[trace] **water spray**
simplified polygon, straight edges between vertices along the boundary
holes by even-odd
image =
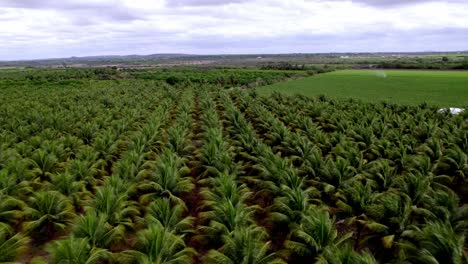
[[[376,74],[377,77],[383,78],[387,78],[387,74],[383,71],[377,71]]]

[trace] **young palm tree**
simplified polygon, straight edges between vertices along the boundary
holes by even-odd
[[[175,127],[168,130],[168,147],[177,154],[182,157],[187,156],[191,151],[191,147],[188,141],[189,137],[190,138],[187,134],[187,129],[183,126],[177,126],[179,127]]]
[[[356,174],[356,168],[350,166],[349,162],[341,157],[338,157],[335,162],[331,159],[327,159],[324,165],[320,175],[321,179],[327,183],[333,186],[337,189],[340,189],[344,183],[353,178]]]
[[[92,143],[93,139],[95,138],[97,133],[98,133],[99,129],[98,124],[88,122],[81,125],[80,128],[77,133],[78,137],[82,139],[84,143],[88,145]]]
[[[4,195],[0,193],[0,223],[7,223],[11,224],[15,223],[18,219],[22,218],[24,211],[23,211],[26,206],[26,204],[22,201],[14,197],[6,195]]]
[[[148,229],[143,230],[138,233],[138,241],[136,246],[136,250],[129,250],[124,253],[134,259],[138,263],[155,263],[159,264],[166,263],[182,264],[187,263],[191,260],[192,256],[196,254],[195,250],[186,246],[183,239],[184,237],[180,235],[176,235],[163,227],[159,222],[150,223]]]
[[[27,196],[33,192],[33,188],[31,187],[31,183],[25,179],[21,179],[21,176],[15,172],[7,169],[2,169],[0,172],[0,194],[14,196],[20,198],[27,198]]]
[[[99,154],[98,159],[102,160],[103,161],[103,165],[106,166],[113,160],[118,151],[119,142],[117,139],[117,135],[114,130],[110,129],[104,131],[101,135],[96,138],[93,143],[93,147]]]
[[[185,160],[181,158],[175,153],[167,149],[165,152],[161,154],[160,160],[158,161],[156,169],[152,176],[150,183],[140,185],[141,188],[146,189],[153,189],[152,193],[143,196],[143,200],[148,200],[154,195],[159,196],[157,195],[165,194],[171,197],[175,198],[181,194],[189,192],[194,188],[194,185],[189,177],[184,177],[190,170],[185,164]]]
[[[136,151],[132,150],[127,152],[123,158],[114,164],[113,169],[112,167],[113,174],[119,177],[128,181],[136,181],[140,179],[144,178],[149,174],[148,171],[151,167],[150,163],[146,159],[146,153],[141,154]]]
[[[59,161],[55,155],[40,149],[39,149],[35,151],[30,160],[30,162],[32,166],[32,172],[39,177],[40,177],[41,180],[45,180],[57,170]]]
[[[310,178],[314,178],[318,176],[320,170],[323,165],[322,156],[320,149],[311,142],[303,137],[299,136],[296,132],[292,134],[292,139],[294,142],[294,144],[290,144],[289,151],[295,154],[291,157],[293,162],[297,161],[300,162],[300,170],[306,175]]]
[[[82,147],[83,143],[79,138],[70,134],[65,134],[61,139],[60,141],[64,148],[65,154],[65,155],[68,159],[72,159],[76,157],[76,153],[78,152],[80,147]]]
[[[357,172],[361,171],[363,167],[367,162],[367,160],[374,160],[376,157],[369,157],[374,154],[369,152],[371,150],[365,151],[360,150],[355,142],[344,140],[333,147],[330,154],[334,154],[338,157],[342,158],[349,162],[349,166],[353,167]]]
[[[148,138],[145,134],[144,136],[141,131],[137,133],[132,137],[132,141],[129,144],[128,149],[130,154],[132,152],[136,154],[136,156],[144,156],[146,151],[148,148],[150,143]]]
[[[300,223],[304,214],[309,211],[311,206],[310,202],[315,191],[315,188],[309,188],[305,190],[299,187],[291,188],[283,185],[281,188],[281,194],[283,195],[275,199],[273,205],[268,209],[273,212],[271,212],[268,217],[270,221],[288,223],[286,224],[292,225]]]
[[[201,191],[201,193],[207,201],[206,206],[214,205],[220,201],[227,200],[234,204],[244,203],[252,194],[249,190],[246,185],[239,185],[236,181],[235,176],[223,173],[215,178],[208,178],[200,181],[202,184],[207,184],[213,188],[206,188]]]
[[[211,237],[217,237],[217,236],[229,233],[238,228],[248,226],[253,223],[253,215],[257,207],[255,206],[247,206],[242,203],[233,204],[230,200],[221,200],[216,203],[210,204],[211,210],[200,213],[200,217],[210,220],[209,225],[202,228],[204,233]]]
[[[206,171],[204,176],[211,175],[217,175],[223,173],[233,174],[237,172],[238,168],[231,160],[230,151],[234,150],[228,147],[223,138],[222,132],[217,129],[209,128],[205,133],[205,143],[202,148],[199,156],[201,161],[202,161]]]
[[[374,161],[367,164],[367,168],[364,174],[370,181],[372,181],[371,185],[379,189],[377,190],[384,191],[395,186],[396,180],[398,174],[396,169],[390,165],[390,161],[383,159],[379,159]]]
[[[429,157],[432,162],[437,162],[443,155],[443,148],[442,143],[440,139],[430,138],[422,145],[417,148],[418,153],[420,153],[425,156]]]
[[[367,206],[365,214],[370,219],[364,219],[358,220],[364,227],[373,232],[359,242],[358,243],[370,241],[370,243],[374,243],[373,237],[379,237],[395,235],[398,237],[406,230],[410,229],[412,226],[413,217],[415,207],[413,206],[409,197],[403,193],[396,191],[389,191],[378,194],[375,194],[371,205]],[[392,246],[391,244],[387,244],[388,248]],[[379,231],[375,229],[381,229]]]
[[[115,226],[122,224],[123,225],[130,228],[133,222],[132,219],[134,216],[138,215],[139,212],[136,207],[135,202],[128,200],[128,194],[120,188],[112,185],[112,181],[107,181],[105,185],[97,189],[96,192],[93,204],[91,205],[90,209],[95,209],[98,213],[106,216],[108,218],[106,220],[110,225]]]
[[[255,152],[258,160],[258,164],[253,167],[258,169],[265,180],[273,182],[277,184],[283,184],[292,188],[295,187],[299,187],[303,182],[302,178],[297,175],[297,171],[288,160],[282,158],[278,155],[275,155],[267,145],[263,144],[257,144]]]
[[[402,261],[418,264],[427,263],[448,263],[461,264],[465,254],[464,249],[464,245],[465,238],[464,233],[456,233],[454,231],[449,223],[436,221],[438,222],[430,222],[420,229],[416,228],[412,230],[405,231],[401,236],[406,240],[399,245],[404,250],[400,256]]]
[[[352,234],[347,234],[341,237],[338,237],[338,233],[334,226],[334,221],[329,218],[329,214],[325,211],[320,210],[316,208],[310,207],[309,211],[302,217],[300,225],[292,232],[291,239],[285,242],[286,249],[289,249],[293,256],[301,260],[308,260],[312,261],[331,248],[338,246],[346,240],[350,238]]]
[[[118,243],[122,236],[123,236],[124,230],[123,226],[119,225],[115,227],[111,225],[107,222],[108,217],[93,210],[89,210],[85,215],[79,216],[74,225],[73,230],[73,234],[78,238],[85,238],[89,240],[89,243],[93,249],[94,248],[108,249],[114,244]]]
[[[219,250],[210,250],[204,260],[205,263],[236,264],[252,264],[285,263],[279,256],[278,252],[271,252],[270,242],[265,242],[268,235],[266,233],[263,229],[257,226],[250,226],[237,229],[231,233],[223,236],[224,245]]]
[[[50,256],[48,263],[59,264],[92,264],[99,263],[104,260],[108,257],[108,252],[103,249],[93,248],[90,244],[88,238],[76,238],[72,236],[66,239],[53,242],[46,247],[47,251],[49,252]]]
[[[443,170],[444,174],[449,175],[453,180],[453,185],[455,190],[459,193],[463,194],[468,189],[467,185],[468,181],[468,157],[467,153],[458,147],[448,148],[446,155],[443,156],[439,165],[440,169]]]
[[[51,138],[47,140],[43,138],[44,142],[41,145],[40,149],[47,153],[53,154],[57,159],[60,162],[66,161],[69,153],[67,153],[60,141],[55,140],[59,136],[55,134],[55,138]]]
[[[77,180],[75,176],[67,172],[55,174],[51,176],[51,181],[50,188],[57,191],[70,198],[77,211],[84,206],[84,200],[91,195],[85,188],[85,181]]]
[[[172,204],[170,200],[166,198],[159,198],[150,204],[147,211],[146,218],[149,223],[157,222],[163,226],[167,230],[175,233],[176,234],[181,234],[189,232],[195,219],[194,217],[183,217],[187,210],[187,209],[183,203],[184,202]]]
[[[70,174],[74,177],[79,181],[83,181],[89,186],[94,186],[96,183],[95,175],[96,176],[99,170],[98,168],[99,166],[96,162],[95,160],[84,160],[76,159],[71,162],[71,163],[67,171]]]
[[[351,248],[353,247],[347,246],[342,246],[340,247],[332,247],[328,248],[322,255],[318,257],[315,263],[320,264],[358,264],[356,263],[363,264],[377,264],[378,262],[372,254],[368,252],[364,252],[358,253]]]
[[[403,192],[411,198],[413,204],[419,205],[431,199],[431,194],[433,190],[430,185],[430,178],[418,172],[414,173],[410,173],[399,179],[402,181],[400,188],[402,192]]]
[[[70,201],[60,193],[56,191],[40,191],[34,193],[30,199],[28,207],[25,210],[25,215],[28,221],[24,223],[25,230],[29,232],[34,232],[34,235],[43,238],[50,238],[58,231],[63,231],[71,220],[75,215]]]
[[[374,200],[376,193],[372,189],[370,184],[366,183],[365,185],[360,181],[355,180],[343,186],[344,199],[337,201],[337,206],[345,212],[345,213],[358,216],[366,212],[368,208]]]
[[[427,217],[428,220],[446,222],[450,223],[455,232],[464,232],[468,226],[468,205],[460,203],[460,198],[453,192],[445,192],[440,190],[433,193],[432,203],[427,206],[427,210],[430,212],[430,217]]]
[[[4,223],[0,223],[0,262],[4,263],[13,262],[17,259],[17,257],[27,250],[27,244],[29,241],[29,239],[20,233],[15,233],[11,227]]]

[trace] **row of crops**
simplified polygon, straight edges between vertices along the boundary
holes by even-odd
[[[41,263],[360,263],[466,263],[468,152],[468,120],[466,115],[452,116],[427,106],[413,107],[331,100],[324,97],[313,98],[275,94],[264,98],[253,92],[202,87],[173,87],[164,83],[136,80],[132,82],[92,82],[81,87],[4,89],[0,98],[0,262]]]
[[[291,78],[297,78],[309,76],[317,72],[330,71],[326,69],[316,68],[307,72],[304,70],[264,70],[231,68],[205,68],[184,67],[164,68],[130,68],[102,67],[100,68],[75,68],[53,69],[38,69],[34,68],[18,69],[0,70],[0,88],[21,85],[26,86],[31,85],[37,87],[60,86],[64,87],[85,85],[91,81],[114,80],[114,81],[131,80],[149,80],[165,82],[171,85],[179,85],[183,84],[188,85],[193,84],[216,85],[227,88],[237,86],[256,86],[270,84]]]

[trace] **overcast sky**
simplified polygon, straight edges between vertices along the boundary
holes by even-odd
[[[0,60],[30,59],[60,57],[99,55],[118,55],[164,53],[217,54],[346,52],[409,51],[443,51],[468,50],[468,0],[429,1],[425,0],[232,0],[0,0]]]

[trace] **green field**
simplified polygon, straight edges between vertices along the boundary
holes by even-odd
[[[333,98],[341,99],[352,98],[361,99],[365,101],[387,101],[399,103],[415,105],[425,102],[446,107],[452,106],[457,107],[463,107],[468,105],[468,71],[425,71],[403,70],[386,70],[382,71],[370,70],[343,70],[314,76],[302,79],[278,83],[260,88],[258,91],[262,94],[268,94],[274,91],[279,91],[291,94],[301,94],[314,96],[323,94]]]

